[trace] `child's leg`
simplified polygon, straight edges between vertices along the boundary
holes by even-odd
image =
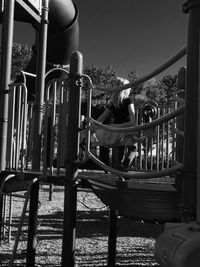
[[[131,146],[127,146],[127,152],[123,160],[122,165],[125,167],[129,167],[131,164],[136,155],[137,146],[135,145]]]

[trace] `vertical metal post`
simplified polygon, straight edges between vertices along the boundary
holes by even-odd
[[[199,225],[200,223],[200,30],[199,32],[199,47],[198,45],[199,52],[199,56],[197,60],[198,62],[198,81],[198,114],[199,118],[198,123],[198,145],[197,150],[198,148],[197,155],[197,201],[196,199],[197,204],[196,213],[197,211],[196,221]],[[200,17],[200,12],[199,15]]]
[[[185,80],[186,73],[186,69],[182,67],[179,71],[178,73],[177,82],[177,86],[179,90],[178,94],[176,95],[184,99],[185,95],[185,88],[186,78]],[[177,134],[176,137],[176,161],[178,162],[182,162],[183,160],[183,153],[184,141],[184,137]],[[184,131],[184,114],[181,114],[177,117],[176,122],[176,128],[181,131]],[[177,102],[177,105],[178,107],[182,105],[182,103]]]
[[[197,166],[199,165],[197,162],[197,147],[199,142],[198,137],[198,125],[200,122],[200,113],[198,109],[198,98],[200,93],[199,88],[199,49],[200,41],[199,43],[200,21],[200,4],[198,0],[188,0],[183,6],[183,11],[189,13],[187,54],[187,66],[186,89],[186,99],[185,122],[184,151],[184,164],[185,170],[183,174],[184,181],[183,182],[183,200],[182,205],[183,221],[187,222],[195,219],[196,208],[197,186]]]
[[[12,48],[13,36],[14,14],[14,10],[15,2],[14,0],[12,1],[5,1],[5,5],[3,17],[2,34],[2,40],[1,47],[2,45],[1,58],[0,83],[0,171],[4,170],[5,168],[6,151],[7,135],[7,126],[8,120],[7,122],[8,110],[8,90],[9,90],[8,86],[10,82],[11,74],[11,70]]]
[[[37,67],[36,74],[37,72],[36,81],[36,98],[33,110],[34,112],[34,127],[33,132],[34,130],[33,139],[33,164],[32,169],[36,170],[40,169],[41,147],[42,118],[44,110],[44,97],[45,79],[46,63],[47,41],[48,19],[48,6],[49,0],[43,0],[42,3],[42,13],[41,22],[39,25],[38,37],[37,44]]]
[[[0,194],[0,246],[1,244],[1,240],[3,236],[2,230],[4,230],[4,228],[2,224],[4,219],[5,214],[5,210],[3,204],[4,206],[4,199],[3,194]],[[0,185],[1,188],[1,183],[3,179],[3,178],[0,174],[0,182],[1,180]]]
[[[30,194],[29,214],[28,236],[27,248],[26,267],[34,267],[35,265],[35,259],[37,240],[36,241],[37,234],[37,226],[38,220],[37,222],[38,208],[39,188],[39,181],[37,180],[33,181],[33,182]]]
[[[109,212],[109,224],[108,243],[108,260],[107,258],[108,265],[109,267],[113,267],[115,266],[116,258],[116,253],[117,235],[117,222],[118,212],[115,210],[110,209]],[[119,169],[119,157],[118,153],[119,153],[118,149],[115,147],[112,152],[112,167],[117,169],[118,167]]]
[[[109,214],[109,230],[108,247],[108,266],[111,267],[115,267],[116,259],[116,253],[117,235],[117,222],[118,212],[115,210],[110,209]]]
[[[75,52],[71,55],[70,62],[70,85],[69,96],[68,117],[66,131],[66,167],[65,188],[64,211],[63,233],[62,256],[62,267],[70,266],[76,266],[75,259],[75,239],[76,225],[77,193],[77,181],[78,169],[77,162],[79,151],[79,138],[80,116],[81,98],[80,98],[82,83],[81,85],[82,65],[82,56],[80,52]]]

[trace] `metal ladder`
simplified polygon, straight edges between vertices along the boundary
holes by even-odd
[[[19,223],[17,227],[17,233],[16,235],[11,257],[10,264],[9,266],[13,266],[14,261],[16,254],[20,236],[23,225],[26,212],[28,204],[32,186],[39,179],[35,178],[30,180],[25,180],[22,175],[11,174],[4,178],[4,179],[1,184],[0,191],[0,200],[2,207],[2,212],[0,224],[1,228],[1,235],[4,239],[6,230],[7,230],[8,234],[8,240],[9,242],[11,237],[12,217],[12,198],[15,197],[24,199],[24,202],[20,219]],[[6,199],[8,195],[10,197],[10,201],[8,209],[9,209],[8,214],[8,221],[7,219],[7,215],[6,208],[7,210]],[[25,194],[20,194],[18,193],[25,190]]]

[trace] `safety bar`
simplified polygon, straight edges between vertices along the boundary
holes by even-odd
[[[122,86],[112,87],[113,88],[102,87],[93,85],[92,84],[91,89],[94,89],[109,92],[117,91],[121,91],[135,86],[145,82],[146,81],[152,78],[161,73],[167,69],[179,60],[184,56],[185,56],[187,51],[187,47],[184,47],[174,55],[168,60],[164,63],[156,68],[151,72],[136,80],[132,82],[126,84]]]
[[[175,110],[164,116],[154,120],[151,122],[144,124],[135,126],[127,127],[116,127],[102,124],[95,120],[90,117],[87,118],[93,123],[93,124],[99,128],[105,129],[114,132],[133,133],[139,131],[145,130],[151,128],[152,128],[158,125],[174,118],[178,115],[179,115],[184,111],[185,107],[183,104],[182,106]]]
[[[43,174],[46,175],[48,171],[48,173],[52,174],[56,172],[58,176],[60,173],[61,166],[64,167],[64,158],[66,146],[64,146],[65,142],[66,128],[66,124],[68,105],[69,80],[68,78],[69,74],[68,70],[55,68],[46,73],[46,77],[54,74],[58,72],[62,72],[67,77],[63,78],[54,78],[49,81],[46,86],[44,101],[45,105],[44,122],[44,134],[43,138],[44,142],[43,157],[42,155],[43,165]]]
[[[157,178],[167,176],[169,176],[179,171],[183,170],[183,164],[178,164],[174,166],[163,170],[155,171],[134,171],[124,172],[108,166],[102,162],[90,152],[88,152],[88,157],[100,167],[105,170],[112,173],[116,174],[123,177],[130,178],[141,178],[145,179],[152,178]]]
[[[28,104],[27,101],[27,89],[25,83],[16,83],[18,84],[13,84],[9,86],[9,94],[8,117],[7,141],[6,165],[7,169],[24,170],[25,164],[24,160],[25,160],[26,141],[27,127]]]

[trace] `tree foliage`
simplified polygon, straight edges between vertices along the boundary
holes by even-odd
[[[142,94],[146,96],[150,100],[154,100],[160,105],[171,105],[173,102],[173,97],[174,93],[178,90],[176,82],[177,78],[177,75],[168,75],[159,80],[155,78],[150,79],[142,84],[137,85],[132,87],[132,95]],[[84,68],[84,74],[88,75],[91,79],[93,84],[98,86],[107,87],[112,87],[117,86],[119,82],[118,78],[116,71],[112,67],[108,67],[104,69],[92,65]],[[92,109],[94,114],[100,114],[104,109],[107,102],[110,98],[110,93],[102,92],[94,89],[92,97]],[[128,73],[128,79],[131,83],[139,78],[137,71],[134,69]],[[86,105],[87,99],[87,91],[85,87],[83,90],[82,103]]]
[[[128,74],[128,78],[129,82],[133,82],[139,78],[139,77],[138,73],[136,69],[131,70]],[[132,91],[133,95],[141,94],[143,90],[143,84],[140,84],[132,87]]]
[[[84,74],[89,76],[91,78],[92,84],[97,85],[95,86],[107,87],[109,88],[115,86],[119,83],[116,71],[111,67],[109,66],[104,69],[93,65],[88,66],[84,67]],[[105,92],[94,89],[93,91],[92,98],[92,110],[94,117],[96,117],[102,112],[106,105],[106,104],[110,98],[110,93]],[[84,83],[85,87],[83,88],[82,101],[82,106],[84,106],[84,110],[83,113],[85,113],[85,108],[87,100],[87,91],[88,93],[87,87],[88,83]]]
[[[155,78],[151,79],[144,83],[143,88],[147,97],[151,100],[153,100],[160,104],[161,105],[171,105],[173,102],[173,98],[175,91],[176,93],[178,89],[177,88],[176,79],[177,81],[177,75],[166,75],[168,76],[164,76],[161,80],[156,80]]]
[[[134,95],[139,94],[145,94],[149,99],[157,102],[162,105],[165,104],[172,104],[173,98],[174,93],[178,90],[176,82],[177,78],[177,75],[168,75],[161,78],[163,79],[157,80],[154,78],[149,80],[142,84],[137,85],[132,87],[132,91]],[[106,87],[110,88],[119,85],[119,78],[116,71],[110,66],[103,68],[98,67],[94,65],[84,67],[83,73],[87,75],[91,78],[93,84],[97,86]],[[15,80],[16,73],[20,70],[25,69],[32,55],[32,49],[28,46],[23,46],[17,43],[13,43],[12,54],[12,67],[11,78]],[[92,106],[101,111],[105,108],[107,102],[110,98],[110,93],[93,89]],[[128,73],[128,81],[132,82],[140,78],[135,68]],[[87,102],[87,94],[88,90],[86,90],[87,84],[88,83],[84,83],[85,87],[83,89],[82,100],[83,104]]]
[[[12,50],[12,61],[11,78],[14,79],[15,79],[16,73],[21,70],[25,69],[29,62],[32,54],[32,51],[30,47],[26,45],[27,46],[22,46],[22,45],[17,43],[13,43]]]
[[[165,103],[168,104],[172,104],[173,100],[173,98],[174,94],[178,91],[177,84],[177,75],[166,75],[168,76],[164,76],[160,82],[163,89],[164,89],[165,93]]]

